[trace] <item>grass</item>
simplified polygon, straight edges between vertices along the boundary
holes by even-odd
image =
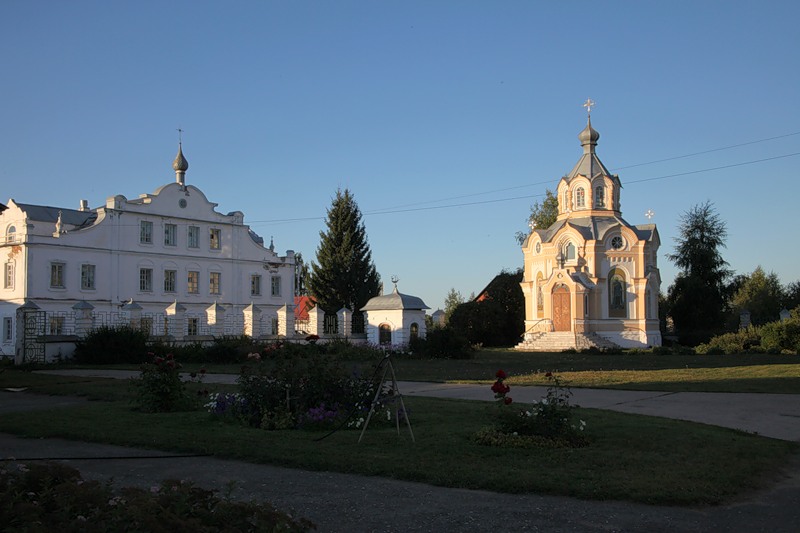
[[[626,500],[652,504],[689,505],[720,503],[767,484],[798,449],[797,444],[701,424],[582,408],[576,414],[588,422],[587,433],[592,445],[584,448],[528,450],[479,446],[470,440],[475,431],[491,423],[497,405],[478,402],[406,397],[417,442],[413,445],[404,427],[398,437],[394,428],[371,426],[360,445],[357,431],[341,431],[321,441],[316,440],[325,433],[304,431],[266,431],[223,422],[202,411],[156,414],[141,413],[132,409],[130,391],[124,382],[95,379],[74,379],[8,370],[0,375],[0,386],[15,382],[36,392],[74,393],[78,388],[91,398],[107,399],[75,407],[20,413],[5,413],[0,420],[0,431],[31,437],[55,437],[217,456],[289,467],[381,476],[445,486],[515,493],[533,492],[596,499]],[[222,386],[206,385],[218,391]]]
[[[497,407],[480,402],[417,398],[405,400],[411,411],[416,444],[412,444],[406,431],[396,434],[394,428],[369,427],[360,445],[357,431],[341,431],[320,442],[314,440],[325,433],[297,431],[263,431],[217,420],[203,412],[152,414],[138,413],[122,402],[99,402],[80,407],[35,412],[6,414],[0,422],[0,430],[31,437],[56,437],[191,453],[198,453],[289,467],[380,476],[454,487],[516,493],[533,492],[597,499],[627,500],[653,504],[689,505],[718,503],[760,486],[764,479],[776,474],[797,445],[714,427],[663,419],[585,409],[578,410],[578,415],[587,421],[591,445],[586,448],[521,450],[480,446],[470,441],[470,436],[491,420],[491,410]]]

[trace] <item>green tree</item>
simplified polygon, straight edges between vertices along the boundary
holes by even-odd
[[[484,290],[477,301],[473,300],[458,306],[451,315],[448,327],[465,336],[473,344],[480,343],[486,346],[510,346],[518,343],[524,329],[524,298],[520,285],[523,276],[522,269],[513,272],[503,271],[494,278]]]
[[[309,267],[305,262],[301,252],[295,255],[295,296],[308,296],[308,287],[307,287],[309,275]]]
[[[445,323],[449,322],[449,320],[456,308],[460,305],[464,303],[464,299],[460,292],[455,289],[456,288],[451,288],[447,294],[444,301]]]
[[[777,275],[773,272],[766,274],[760,265],[747,278],[735,294],[732,301],[733,307],[737,314],[745,310],[749,311],[751,323],[755,326],[778,320],[784,297],[783,289]]]
[[[787,285],[784,289],[784,299],[782,303],[782,307],[790,311],[800,306],[800,281],[796,281]]]
[[[527,222],[529,227],[540,229],[547,229],[556,222],[558,214],[558,200],[554,192],[548,189],[545,191],[545,198],[541,203],[537,200],[531,207],[531,212]],[[516,239],[520,245],[522,244],[529,233],[520,231],[516,233]]]
[[[311,263],[311,275],[308,281],[308,291],[325,312],[334,313],[345,307],[354,312],[359,312],[369,299],[379,294],[381,285],[379,276],[373,262],[361,213],[351,191],[338,189],[328,211],[326,221],[327,231],[320,231],[320,241],[317,251],[316,263]]]
[[[682,215],[678,229],[679,235],[676,239],[675,253],[666,256],[681,270],[676,277],[674,284],[668,289],[669,311],[681,342],[692,344],[703,342],[724,328],[726,312],[726,280],[730,277],[731,273],[721,255],[720,249],[725,247],[727,232],[726,226],[714,209],[713,204],[707,202],[695,206]]]

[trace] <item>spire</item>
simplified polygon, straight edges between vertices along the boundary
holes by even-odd
[[[176,182],[183,186],[185,183],[185,174],[189,166],[188,162],[182,152],[182,140],[181,138],[182,130],[178,128],[179,136],[179,148],[178,153],[175,158],[172,165],[173,169],[176,173]]]

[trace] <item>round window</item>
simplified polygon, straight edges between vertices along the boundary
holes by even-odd
[[[613,249],[618,250],[622,248],[624,244],[624,242],[621,236],[614,236],[611,241],[611,245]]]
[[[541,243],[539,242],[537,242],[535,246],[535,251],[537,254],[541,253]]]
[[[184,199],[180,199],[179,202],[179,207],[184,208],[187,206],[187,201]]]

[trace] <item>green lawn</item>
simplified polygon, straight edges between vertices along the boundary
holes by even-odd
[[[371,426],[360,445],[357,430],[341,431],[324,440],[316,441],[324,433],[300,431],[266,431],[223,422],[202,411],[150,415],[133,410],[126,382],[92,379],[67,379],[6,369],[0,376],[0,386],[29,386],[33,392],[70,393],[81,391],[90,397],[114,400],[90,402],[84,406],[25,413],[9,413],[0,418],[0,431],[33,437],[56,437],[218,456],[290,467],[383,476],[446,486],[517,493],[530,492],[675,505],[716,504],[768,484],[779,475],[780,469],[798,449],[797,444],[700,424],[598,410],[578,409],[576,414],[587,422],[588,447],[571,449],[519,449],[479,446],[469,437],[491,421],[497,405],[478,402],[406,397],[417,442],[412,443],[404,427],[398,437],[394,428]]]

